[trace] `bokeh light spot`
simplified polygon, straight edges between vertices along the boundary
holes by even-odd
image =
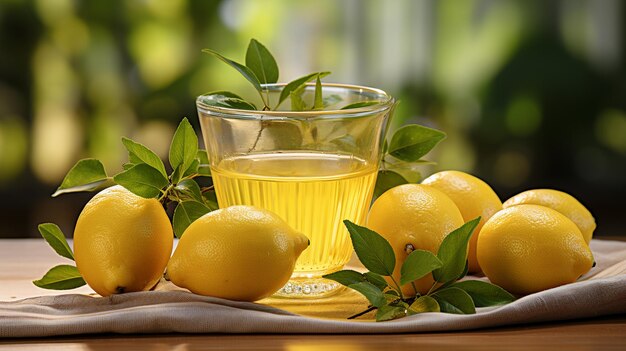
[[[27,160],[28,142],[27,128],[24,122],[20,117],[14,116],[10,116],[1,120],[0,121],[0,187],[8,181],[10,181],[20,174],[23,170]]]
[[[615,151],[626,154],[626,112],[618,110],[608,110],[599,116],[596,123],[596,136],[601,143]]]
[[[506,123],[507,127],[512,134],[518,136],[528,136],[533,134],[540,127],[542,119],[541,110],[535,99],[525,96],[520,96],[512,101],[509,106],[506,115]]]

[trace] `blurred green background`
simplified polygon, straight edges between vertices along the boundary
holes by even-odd
[[[68,235],[89,194],[73,194],[54,199],[49,198],[69,168],[80,158],[94,157],[103,161],[110,175],[120,169],[127,156],[119,139],[129,136],[165,156],[175,125],[186,115],[199,132],[194,101],[197,95],[214,90],[247,91],[249,83],[223,63],[200,52],[201,48],[209,47],[241,62],[249,39],[253,37],[265,44],[275,55],[281,69],[281,81],[287,81],[312,71],[329,70],[334,73],[324,81],[376,86],[402,100],[393,125],[415,122],[446,130],[449,137],[428,156],[439,164],[424,168],[424,176],[441,169],[457,169],[471,172],[491,184],[503,200],[525,189],[543,187],[565,190],[580,199],[594,214],[599,225],[595,235],[626,235],[623,213],[626,194],[626,4],[618,0],[510,1],[313,0],[307,1],[269,0],[192,1],[188,0],[97,1],[45,0],[32,1],[2,0],[0,8],[0,237],[37,237],[36,224],[47,221],[58,222]]]

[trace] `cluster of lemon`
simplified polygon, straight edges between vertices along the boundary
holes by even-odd
[[[594,261],[589,245],[596,224],[591,214],[580,202],[570,195],[560,191],[545,189],[530,190],[514,196],[503,203],[489,185],[474,176],[458,171],[444,171],[432,175],[419,184],[406,184],[391,189],[379,197],[372,206],[366,226],[385,237],[394,249],[397,260],[402,262],[414,249],[423,249],[436,253],[444,237],[465,222],[481,216],[481,220],[470,241],[468,267],[470,273],[483,272],[494,283],[515,294],[529,294],[576,281],[583,274],[590,270]],[[425,293],[434,283],[430,275],[414,282],[421,293]],[[399,278],[399,264],[393,277]],[[404,288],[411,289],[407,284]]]
[[[285,284],[293,271],[296,259],[309,244],[307,237],[295,231],[276,215],[268,211],[248,206],[233,206],[208,213],[191,224],[186,230],[172,256],[173,238],[172,227],[163,206],[155,199],[142,198],[118,185],[102,191],[92,198],[80,214],[74,233],[74,254],[77,268],[86,282],[102,296],[126,292],[149,290],[157,284],[166,268],[172,282],[195,293],[236,300],[253,301],[269,296]],[[595,228],[595,221],[587,209],[570,195],[559,191],[543,189],[523,192],[502,203],[493,190],[484,181],[463,172],[445,171],[433,175],[419,184],[400,185],[386,192],[373,203],[366,226],[385,237],[393,247],[397,260],[395,278],[399,279],[401,264],[413,250],[422,249],[436,253],[445,236],[465,222],[480,216],[481,220],[472,237],[469,248],[468,270],[472,273],[483,272],[494,283],[513,293],[527,294],[573,282],[592,267],[593,257],[588,245]],[[414,282],[420,293],[425,294],[433,284],[433,276],[429,275]],[[405,293],[410,294],[412,287],[407,283]]]
[[[74,233],[74,259],[81,276],[94,291],[103,296],[121,293],[149,290],[158,283],[167,267],[167,274],[173,283],[198,294],[244,301],[255,301],[271,295],[287,282],[294,269],[296,260],[309,243],[307,236],[293,230],[289,225],[272,212],[249,206],[233,206],[208,213],[195,221],[186,229],[170,259],[173,243],[172,225],[161,203],[155,199],[147,199],[136,195],[121,186],[113,186],[98,193],[86,204],[78,219]]]

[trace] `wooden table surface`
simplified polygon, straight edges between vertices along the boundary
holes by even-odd
[[[29,339],[0,339],[0,350],[85,350],[135,350],[139,349],[184,351],[191,350],[289,350],[298,351],[326,349],[331,350],[402,350],[417,348],[432,350],[489,350],[493,349],[522,350],[552,350],[556,348],[566,348],[570,350],[626,350],[626,315],[592,319],[501,328],[464,332],[385,335],[185,335],[181,334],[159,335],[106,335]],[[58,292],[34,289],[30,281],[39,277],[54,265],[65,261],[48,249],[49,253],[25,252],[12,249],[27,241],[0,240],[0,301],[9,301],[39,295],[52,295]],[[87,286],[74,291],[80,293],[91,293]]]

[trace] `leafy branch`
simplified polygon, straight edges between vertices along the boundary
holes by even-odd
[[[475,314],[475,308],[510,303],[515,297],[498,286],[480,280],[457,281],[467,275],[467,249],[470,238],[481,218],[478,217],[448,234],[441,244],[436,255],[426,250],[413,250],[401,266],[399,282],[393,275],[397,263],[393,249],[387,240],[379,234],[365,227],[359,226],[347,220],[344,223],[349,232],[356,253],[360,261],[369,271],[363,274],[352,270],[343,270],[323,276],[335,281],[364,295],[370,303],[370,307],[364,311],[350,317],[352,319],[376,310],[376,321],[389,320],[426,312],[441,312],[463,314]],[[420,294],[414,282],[431,274],[434,282],[426,294]],[[408,296],[402,293],[402,286],[409,284],[415,293]]]
[[[127,138],[122,138],[122,142],[128,152],[128,161],[121,172],[112,176],[108,176],[102,163],[95,159],[81,159],[69,171],[58,188],[52,196],[55,197],[62,194],[87,191],[97,191],[115,184],[121,185],[138,196],[157,199],[167,208],[170,203],[176,203],[172,223],[175,235],[180,238],[188,226],[199,217],[218,208],[213,186],[200,187],[197,179],[211,177],[208,155],[205,150],[198,149],[198,138],[189,122],[185,117],[180,123],[170,144],[169,154],[170,174],[166,170],[165,165],[158,155],[144,145]],[[85,283],[75,266],[61,265],[53,268],[45,274],[43,278],[32,282],[37,286],[49,289],[69,289],[81,286]],[[73,261],[73,254],[63,234],[58,226],[52,223],[46,223],[39,226],[40,234],[58,254]]]

